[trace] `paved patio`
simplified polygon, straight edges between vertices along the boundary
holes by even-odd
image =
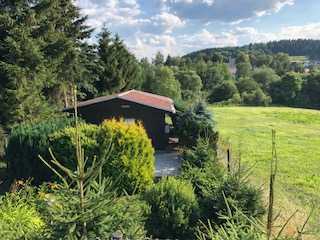
[[[160,151],[155,153],[156,165],[155,177],[170,176],[175,176],[179,175],[181,166],[181,159],[178,154],[177,152],[173,151],[167,152],[169,151]]]

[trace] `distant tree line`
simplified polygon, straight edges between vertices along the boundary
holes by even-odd
[[[240,47],[233,47],[213,48],[197,51],[187,54],[185,57],[195,58],[200,55],[207,56],[211,56],[215,54],[221,54],[224,56],[231,56],[235,57],[239,51],[253,52],[255,51],[262,52],[267,54],[286,53],[291,56],[306,56],[312,59],[319,60],[320,58],[320,40],[308,39],[294,39],[290,40],[286,40],[272,41],[265,43],[255,43],[247,45]]]

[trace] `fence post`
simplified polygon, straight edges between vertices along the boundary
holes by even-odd
[[[231,171],[231,154],[230,145],[227,150],[227,166],[228,172],[230,175]]]

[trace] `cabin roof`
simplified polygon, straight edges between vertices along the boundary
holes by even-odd
[[[176,113],[173,100],[170,98],[154,94],[133,89],[128,91],[112,95],[99,97],[85,101],[79,102],[78,103],[77,107],[79,108],[99,103],[109,101],[113,99],[120,99],[136,103],[154,108],[168,112],[172,113]],[[67,108],[64,110],[69,110],[73,108]]]

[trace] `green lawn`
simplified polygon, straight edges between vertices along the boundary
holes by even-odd
[[[302,213],[295,218],[298,225],[302,222],[312,202],[316,201],[318,211],[313,218],[311,225],[314,230],[320,230],[320,219],[316,219],[320,214],[320,115],[320,111],[301,109],[270,107],[266,108],[262,107],[211,107],[221,136],[225,140],[229,140],[233,148],[233,154],[236,156],[240,146],[242,159],[243,163],[248,166],[256,163],[253,173],[253,179],[258,186],[262,185],[266,193],[267,187],[271,155],[271,130],[275,129],[277,133],[277,150],[279,162],[279,170],[277,178],[277,205],[279,210],[287,216],[298,208]]]
[[[301,63],[309,61],[309,58],[305,56],[290,56],[290,61],[293,62],[301,62]]]

